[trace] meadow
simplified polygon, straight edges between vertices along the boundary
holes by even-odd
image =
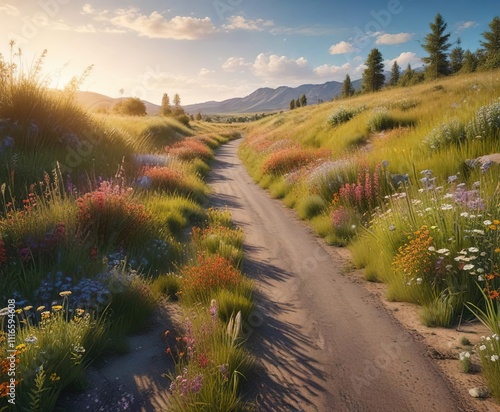
[[[405,88],[387,88],[377,93],[371,93],[282,113],[253,124],[240,148],[240,156],[255,181],[291,208],[331,245],[349,247],[356,267],[364,268],[367,281],[387,283],[387,300],[412,302],[421,306],[420,316],[423,324],[432,327],[452,327],[476,318],[487,325],[492,333],[476,348],[484,373],[494,395],[499,396],[500,370],[498,366],[499,345],[500,245],[499,165],[500,141],[500,74],[499,70],[450,77]]]
[[[242,379],[252,368],[253,360],[243,345],[242,326],[252,310],[252,282],[241,273],[243,233],[231,224],[231,217],[226,211],[206,210],[205,200],[209,190],[204,180],[217,147],[239,135],[223,125],[196,122],[189,127],[167,117],[133,117],[92,113],[74,102],[79,79],[63,91],[48,90],[42,75],[43,57],[29,68],[18,62],[0,60],[0,296],[6,307],[0,311],[0,410],[52,411],[64,391],[85,389],[86,370],[91,363],[110,354],[128,352],[126,336],[144,331],[156,308],[166,299],[178,300],[185,317],[165,355],[173,357],[177,369],[164,372],[171,375],[172,383],[168,391],[173,410],[195,410],[201,401],[207,410],[241,410],[240,388]]]

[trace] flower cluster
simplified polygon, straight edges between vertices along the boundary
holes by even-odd
[[[411,285],[414,280],[419,283],[426,279],[429,279],[433,271],[435,265],[435,261],[432,252],[433,239],[428,228],[424,225],[418,230],[408,236],[408,242],[399,248],[398,252],[393,261],[393,265],[396,271],[404,274],[407,283]]]
[[[188,138],[180,141],[172,145],[165,148],[165,150],[168,154],[177,158],[184,161],[190,161],[198,158],[204,161],[208,161],[213,157],[213,153],[211,149],[205,144],[200,141],[193,138]]]
[[[477,346],[479,356],[481,361],[483,374],[491,390],[493,396],[497,397],[500,396],[500,336],[496,333],[491,336],[483,336]]]
[[[262,170],[264,174],[284,174],[289,173],[297,169],[305,166],[316,161],[316,160],[329,157],[331,153],[329,150],[321,149],[308,149],[297,147],[292,147],[272,152],[271,154],[267,156],[262,165]]]
[[[217,255],[213,255],[199,254],[197,261],[197,265],[188,265],[180,270],[181,280],[181,291],[183,295],[197,295],[215,291],[222,289],[232,289],[242,282],[242,275],[240,271],[233,267],[230,261]]]
[[[188,369],[184,367],[182,374],[177,376],[170,386],[170,390],[178,394],[182,397],[187,397],[191,395],[199,393],[202,388],[203,384],[203,375],[201,373],[194,377],[188,377]]]
[[[78,209],[78,222],[81,228],[82,233],[93,233],[96,237],[96,241],[101,243],[114,238],[118,244],[130,240],[144,229],[144,224],[148,221],[149,215],[145,210],[143,206],[134,202],[130,195],[132,190],[125,189],[121,186],[113,186],[105,181],[98,190],[88,193],[77,199]]]
[[[4,241],[0,237],[0,267],[4,265],[8,262],[8,257],[6,245]]]
[[[143,175],[149,182],[149,189],[171,193],[180,192],[180,193],[184,192],[185,180],[184,174],[177,168],[170,166],[158,167],[146,167],[143,171]]]
[[[363,211],[371,210],[377,203],[380,192],[380,164],[378,164],[372,174],[368,166],[361,167],[358,173],[357,183],[347,183],[341,187],[338,193],[338,200],[342,202],[345,205],[355,207]]]

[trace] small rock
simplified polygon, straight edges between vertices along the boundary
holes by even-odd
[[[477,387],[469,389],[469,393],[472,397],[477,398],[486,398],[489,396],[489,392],[488,388],[484,387]]]

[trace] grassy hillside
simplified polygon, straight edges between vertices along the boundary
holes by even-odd
[[[166,117],[133,117],[93,114],[78,105],[75,99],[77,83],[63,91],[48,90],[41,74],[42,59],[30,70],[5,61],[0,56],[0,302],[0,411],[10,410],[8,402],[15,392],[16,410],[52,411],[63,390],[82,388],[85,384],[85,370],[95,359],[112,351],[127,352],[126,335],[146,329],[153,312],[163,298],[179,296],[186,313],[198,312],[193,329],[179,330],[186,338],[170,345],[176,366],[169,395],[174,409],[183,411],[200,402],[220,405],[219,410],[228,410],[241,404],[238,378],[252,366],[252,360],[240,343],[241,321],[245,320],[252,308],[252,283],[240,273],[242,253],[242,232],[234,228],[226,211],[207,211],[203,208],[208,188],[204,180],[216,147],[237,136],[227,125],[195,123],[188,127]],[[192,349],[179,346],[189,335],[203,351],[203,371],[196,361],[191,364]],[[187,402],[183,383],[186,379],[201,380],[205,372],[204,388],[194,386]],[[191,240],[185,235],[189,225],[200,225]],[[190,357],[176,356],[188,349]],[[225,332],[230,321],[231,339]],[[224,365],[224,373],[212,365]]]
[[[403,250],[410,236],[425,226],[433,227],[432,242],[436,249],[450,248],[449,256],[456,257],[465,246],[472,247],[472,240],[457,223],[456,216],[467,213],[478,215],[477,224],[498,218],[497,190],[499,173],[499,165],[472,163],[471,159],[500,152],[500,72],[496,71],[449,78],[408,88],[398,88],[287,112],[261,121],[250,130],[239,152],[254,178],[274,196],[283,199],[288,206],[296,208],[302,218],[309,220],[316,232],[332,244],[351,245],[357,265],[366,267],[368,279],[386,281],[390,284],[390,299],[404,299],[430,305],[445,289],[458,300],[447,323],[454,323],[465,301],[481,302],[481,293],[475,284],[479,275],[464,277],[469,288],[455,296],[448,281],[437,275],[433,266],[438,256],[429,257],[429,290],[421,295],[423,287],[409,287],[411,269],[396,265],[395,258],[407,259]],[[483,269],[493,273],[497,268],[497,255],[493,254],[495,259],[485,263]],[[454,209],[446,214],[447,203]],[[419,282],[419,286],[426,283],[417,275]],[[487,286],[496,290],[497,283]]]
[[[421,321],[428,326],[450,326],[476,316],[490,328],[494,338],[485,338],[495,344],[478,347],[485,375],[496,397],[500,395],[500,372],[495,362],[500,352],[498,341],[500,318],[499,304],[500,284],[500,70],[446,78],[412,87],[391,89],[315,106],[297,109],[261,121],[252,127],[240,149],[240,155],[254,179],[272,195],[297,210],[298,215],[309,222],[318,235],[324,237],[329,244],[349,245],[356,267],[365,268],[366,279],[388,283],[388,300],[415,302],[422,306]]]

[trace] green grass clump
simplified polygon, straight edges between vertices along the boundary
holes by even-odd
[[[311,195],[300,200],[296,206],[298,213],[299,217],[304,220],[310,220],[314,217],[322,213],[327,205],[325,201],[321,196],[317,195]]]
[[[177,294],[180,289],[180,278],[173,274],[169,273],[158,276],[152,283],[151,289],[153,293],[159,296],[165,296],[171,299],[176,299]]]

